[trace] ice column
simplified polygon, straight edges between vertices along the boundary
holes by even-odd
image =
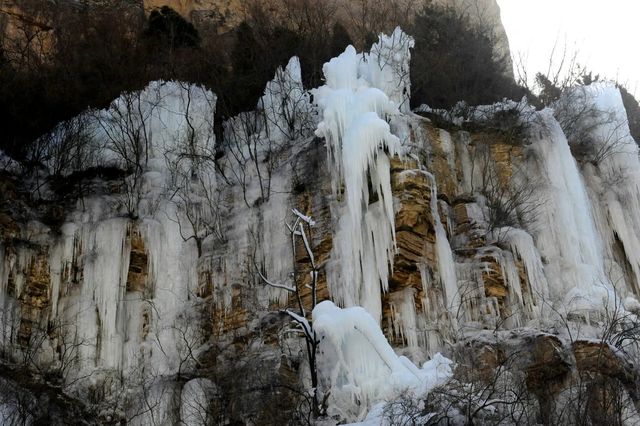
[[[381,289],[385,292],[395,249],[395,224],[390,178],[390,157],[400,153],[400,141],[391,131],[387,120],[390,116],[399,114],[398,105],[408,93],[408,73],[397,71],[408,64],[408,50],[413,41],[398,28],[391,37],[381,36],[379,42],[374,45],[370,54],[358,54],[351,45],[340,55],[324,65],[325,85],[313,91],[313,96],[323,114],[315,135],[325,138],[334,194],[339,195],[344,184],[344,205],[340,207],[340,217],[332,251],[333,264],[329,268],[329,285],[335,299],[343,305],[363,305],[379,322],[381,315]]]

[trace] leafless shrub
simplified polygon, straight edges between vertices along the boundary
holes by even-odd
[[[144,166],[148,163],[150,142],[147,126],[155,105],[150,105],[142,99],[142,90],[124,93],[110,105],[105,116],[101,115],[97,116],[96,120],[102,129],[107,140],[107,148],[115,154],[125,169],[135,173],[141,173]]]
[[[32,152],[30,159],[47,165],[52,175],[64,175],[90,167],[95,164],[91,141],[93,137],[89,117],[85,115],[80,115],[75,118],[61,123],[51,132],[36,141],[30,148]]]
[[[421,398],[410,394],[401,394],[398,398],[388,402],[384,407],[383,416],[385,424],[406,426],[423,425],[464,425],[535,424],[537,407],[535,397],[527,391],[524,374],[518,371],[517,363],[522,354],[518,350],[506,355],[498,343],[495,356],[495,365],[481,365],[472,363],[473,355],[463,353],[465,347],[459,346],[455,349],[454,358],[458,361],[455,376],[447,382],[431,390]]]
[[[566,136],[572,152],[577,159],[597,165],[613,155],[625,152],[622,128],[628,125],[626,121],[616,122],[616,116],[614,111],[601,109],[587,98],[586,86],[578,86],[565,90],[559,100],[554,103],[554,114]],[[601,129],[606,129],[605,133],[597,131]]]
[[[383,409],[383,417],[388,426],[414,426],[423,425],[428,418],[429,417],[421,403],[414,396],[407,392],[402,393],[396,398],[386,403]]]
[[[472,182],[473,189],[483,196],[487,211],[487,232],[490,233],[498,228],[507,227],[520,227],[526,229],[532,229],[535,225],[541,209],[545,201],[539,197],[539,183],[533,182],[524,178],[523,173],[516,164],[512,166],[514,170],[504,171],[501,176],[491,152],[491,144],[480,141],[476,146],[472,156],[472,175],[480,178]]]
[[[171,406],[171,397],[170,390],[172,385],[175,385],[170,378],[165,378],[156,374],[148,374],[148,372],[138,370],[131,373],[125,385],[125,389],[132,389],[136,392],[132,395],[126,395],[123,404],[126,423],[135,423],[139,422],[156,426],[169,422],[178,423],[177,415]],[[160,415],[163,414],[169,414],[169,418]],[[166,404],[168,398],[170,403]]]
[[[38,401],[33,394],[26,389],[20,386],[17,382],[0,378],[0,384],[4,390],[0,394],[0,421],[3,425],[12,426],[21,426],[33,423],[42,416],[38,406]]]
[[[115,155],[119,164],[117,164],[129,173],[123,181],[123,193],[121,198],[124,209],[128,216],[135,219],[139,214],[142,197],[142,176],[148,163],[150,151],[151,135],[148,126],[153,111],[157,106],[143,98],[143,91],[135,91],[124,93],[109,106],[106,114],[99,112],[94,113],[95,120],[101,129],[106,140],[105,147]]]
[[[261,131],[265,119],[261,111],[242,113],[224,123],[225,135],[224,145],[229,158],[229,164],[225,170],[241,188],[245,204],[250,207],[255,203],[267,202],[272,194],[272,178],[275,171],[281,163],[281,153],[283,146],[283,141],[270,137],[266,137]],[[257,182],[259,194],[257,199],[251,199],[249,191],[253,181]]]
[[[260,100],[258,104],[258,112],[263,120],[267,137],[277,140],[282,139],[292,141],[310,136],[315,128],[312,106],[309,99],[309,94],[303,89],[301,81],[296,81],[294,77],[280,67],[276,71],[274,79],[267,83],[264,96]]]
[[[224,143],[226,151],[229,156],[229,163],[228,172],[236,183],[241,187],[245,204],[250,208],[251,204],[247,193],[252,177],[252,167],[256,173],[262,199],[268,199],[271,189],[271,176],[273,169],[268,162],[264,166],[262,153],[264,143],[267,153],[271,148],[272,140],[261,140],[258,133],[259,123],[259,116],[254,112],[246,112],[232,118],[223,124],[224,128]]]

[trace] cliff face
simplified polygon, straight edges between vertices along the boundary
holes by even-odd
[[[62,0],[45,4],[35,1],[0,0],[0,32],[7,39],[30,43],[34,43],[33,48],[37,51],[47,52],[53,41],[55,26],[52,21],[52,17],[62,13],[100,13],[101,8],[118,9],[134,23],[141,24],[143,12],[147,15],[152,11],[163,6],[169,6],[191,22],[201,32],[213,31],[220,33],[226,33],[237,27],[247,16],[246,4],[238,0],[125,0],[114,2],[106,2],[98,0],[86,0],[80,1]],[[508,73],[512,70],[508,39],[500,18],[500,10],[496,0],[438,0],[440,4],[451,6],[471,17],[474,22],[482,23],[493,30],[497,40],[496,45],[500,53],[508,63],[504,65]],[[355,9],[355,5],[348,2],[337,2],[335,6],[336,16],[346,23],[347,28],[356,25],[351,22],[358,19],[367,20],[366,16],[359,17],[362,11]],[[269,12],[277,15],[282,12],[281,5],[267,1],[262,3]],[[412,10],[416,3],[411,0],[398,1],[398,10]],[[372,0],[367,7],[374,9],[386,9],[384,5]],[[300,6],[293,2],[290,7],[297,13]],[[38,40],[30,40],[29,35],[38,34]],[[405,20],[407,16],[397,16]]]
[[[98,16],[106,10],[118,14],[122,22],[128,23],[131,27],[143,26],[144,14],[142,1],[134,0],[104,1],[100,0],[62,0],[47,2],[35,0],[0,0],[0,45],[7,60],[20,65],[27,60],[29,55],[45,59],[52,53],[58,36],[56,32],[61,26],[70,25],[88,15]]]
[[[195,1],[175,0],[144,0],[144,9],[148,13],[152,10],[166,5],[177,11],[185,18],[189,20],[199,29],[215,28],[219,32],[226,32],[234,28],[245,19],[247,12],[245,3],[234,0],[199,0]],[[439,0],[435,2],[445,6],[450,6],[470,17],[473,22],[485,26],[493,31],[498,55],[505,59],[505,72],[512,74],[512,66],[508,38],[501,20],[500,9],[496,0]],[[403,0],[396,2],[396,7],[390,7],[386,2],[378,0],[371,0],[365,5],[347,1],[339,1],[328,5],[328,10],[335,10],[335,14],[351,32],[353,37],[357,38],[354,27],[360,25],[366,26],[367,15],[378,16],[383,20],[396,18],[401,20],[408,18],[402,11],[409,11],[418,7],[419,3],[413,0]],[[264,1],[260,3],[271,13],[277,16],[282,13],[286,13],[278,2]],[[301,14],[304,2],[291,2],[288,6],[293,14]],[[388,11],[387,16],[380,16],[380,11]]]
[[[609,111],[611,119],[592,128],[594,144],[617,144],[596,162],[576,161],[561,127],[549,110],[537,111],[522,102],[480,107],[448,121],[426,107],[420,115],[408,110],[411,38],[400,31],[382,37],[365,56],[350,48],[324,68],[326,85],[308,92],[302,87],[299,64],[295,58],[268,84],[255,112],[242,113],[224,124],[225,140],[216,140],[213,131],[214,93],[180,82],[154,82],[141,92],[123,94],[106,110],[90,112],[75,120],[84,124],[73,148],[85,161],[73,168],[68,145],[52,145],[45,165],[26,174],[19,164],[1,156],[2,186],[0,261],[1,354],[3,364],[30,374],[2,377],[26,396],[18,399],[1,392],[0,413],[11,420],[24,413],[34,423],[47,414],[37,402],[44,388],[61,393],[86,412],[86,422],[149,424],[208,424],[216,419],[254,424],[283,424],[302,408],[312,380],[303,340],[286,310],[304,306],[307,322],[315,301],[332,300],[345,307],[363,306],[396,350],[418,364],[442,352],[461,363],[452,381],[490,383],[506,364],[531,396],[533,417],[547,416],[556,401],[542,390],[551,387],[558,396],[578,382],[604,401],[600,379],[622,383],[624,397],[636,402],[637,376],[624,358],[635,353],[621,330],[635,317],[640,276],[640,228],[634,212],[640,211],[638,147],[630,136],[618,90],[604,85],[584,87],[577,101]],[[351,345],[361,337],[332,348],[318,343],[319,365],[345,367],[342,375],[318,367],[318,389],[335,421],[358,421],[382,397],[361,378],[383,370],[358,369],[380,364],[373,350],[366,360]],[[418,369],[407,360],[391,359],[411,371]],[[301,217],[310,227],[296,232]]]
[[[226,32],[233,29],[243,21],[245,14],[245,10],[246,4],[238,0],[198,0],[194,1],[186,0],[144,0],[143,3],[146,14],[163,6],[168,6],[178,12],[186,19],[193,23],[196,28],[201,29],[214,27],[219,32]]]

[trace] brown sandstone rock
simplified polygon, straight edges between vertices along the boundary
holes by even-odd
[[[148,275],[148,254],[147,254],[144,241],[140,232],[135,226],[131,226],[128,231],[128,236],[131,247],[128,274],[127,273],[126,290],[129,291],[136,291],[143,292],[146,288],[146,283]]]

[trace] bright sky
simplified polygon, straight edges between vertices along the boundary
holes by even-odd
[[[617,80],[625,84],[636,96],[640,95],[640,0],[497,0],[501,10],[502,20],[506,30],[515,64],[520,54],[526,62],[530,78],[538,71],[547,72],[550,54],[557,41],[556,56],[560,55],[566,42],[568,50],[578,51],[578,62],[585,65],[596,74]]]

